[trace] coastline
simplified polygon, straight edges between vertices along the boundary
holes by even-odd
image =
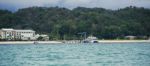
[[[0,41],[0,44],[34,44],[36,42],[39,44],[60,44],[64,42],[62,41]],[[136,43],[134,42],[138,43],[147,42],[145,43],[150,43],[150,40],[98,40],[99,43]]]
[[[35,42],[38,42],[40,44],[59,44],[63,42],[57,41],[0,41],[0,44],[35,44]]]
[[[135,43],[135,42],[139,43],[143,42],[150,43],[150,40],[98,40],[99,43]]]

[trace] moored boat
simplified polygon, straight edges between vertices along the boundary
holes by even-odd
[[[87,39],[83,40],[83,43],[98,43],[98,41],[97,37],[91,36],[90,35]]]

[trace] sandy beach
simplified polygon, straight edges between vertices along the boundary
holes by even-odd
[[[36,42],[39,44],[59,44],[64,42],[62,41],[0,41],[0,44],[34,44]],[[126,43],[130,42],[128,43],[133,42],[131,43],[136,42],[140,42],[138,43],[143,42],[145,42],[150,43],[150,40],[98,40],[99,43]]]
[[[125,43],[130,42],[128,43],[133,42],[146,42],[150,43],[150,40],[98,40],[99,43],[116,43],[114,42],[119,43]]]
[[[40,44],[58,44],[63,42],[57,41],[0,41],[0,44],[34,44],[36,42]]]

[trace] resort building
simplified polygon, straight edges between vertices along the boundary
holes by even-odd
[[[35,31],[31,30],[22,30],[8,29],[1,29],[0,32],[0,39],[11,40],[35,40],[36,39],[35,36]]]

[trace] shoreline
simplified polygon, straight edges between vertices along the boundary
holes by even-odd
[[[38,44],[62,44],[63,43],[63,41],[0,41],[0,44],[35,44],[35,42],[37,42]],[[97,40],[99,43],[135,43],[136,42],[136,43],[143,43],[143,42],[150,43],[150,40]],[[70,40],[70,41],[74,41],[74,40]],[[68,40],[69,41],[69,40]],[[73,43],[72,43],[73,44]]]
[[[137,42],[138,43],[145,42],[150,43],[150,40],[98,40],[99,43],[133,43]]]
[[[40,44],[59,44],[63,42],[57,41],[0,41],[0,44],[35,44],[35,42],[38,42]]]

